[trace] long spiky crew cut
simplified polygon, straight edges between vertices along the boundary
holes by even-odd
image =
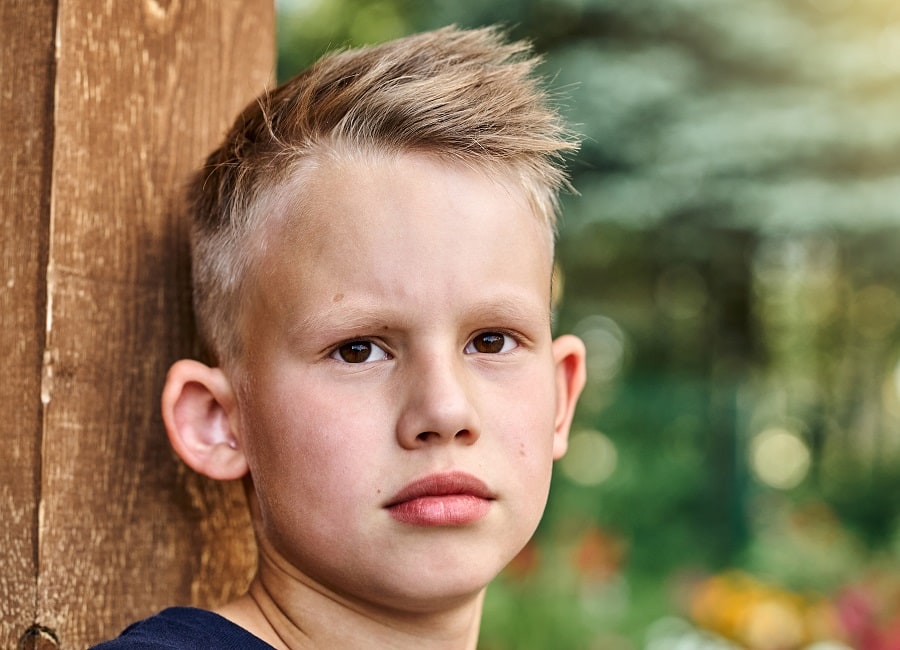
[[[303,165],[319,156],[339,151],[420,152],[510,178],[522,189],[537,217],[555,233],[559,191],[568,184],[563,156],[577,149],[577,140],[565,125],[551,98],[534,71],[540,60],[526,42],[506,42],[503,32],[495,27],[464,31],[452,26],[377,45],[327,54],[305,71],[246,106],[220,146],[209,157],[188,188],[188,201],[193,221],[191,234],[195,315],[202,341],[215,362],[228,365],[240,355],[239,324],[243,289],[254,264],[251,240],[263,228],[276,196]]]

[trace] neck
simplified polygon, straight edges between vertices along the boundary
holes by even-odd
[[[476,650],[484,593],[484,589],[473,596],[458,600],[449,605],[431,610],[411,612],[360,603],[332,592],[319,585],[282,570],[261,556],[259,570],[246,595],[218,610],[220,614],[246,629],[279,650],[346,649],[364,648],[400,650]]]

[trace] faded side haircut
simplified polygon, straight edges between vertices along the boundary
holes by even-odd
[[[503,33],[494,27],[468,31],[449,27],[372,46],[328,54],[302,73],[258,98],[241,113],[220,147],[211,154],[190,185],[188,197],[193,220],[192,237],[194,307],[201,338],[216,362],[228,364],[240,354],[239,327],[242,288],[253,264],[250,241],[260,228],[272,198],[302,165],[319,154],[343,150],[425,153],[509,177],[522,188],[536,215],[551,231],[555,229],[559,190],[567,183],[562,156],[578,147],[534,71],[539,60],[526,42],[505,42]]]

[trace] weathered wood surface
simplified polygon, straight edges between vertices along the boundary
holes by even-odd
[[[20,138],[21,162],[1,160],[4,271],[14,291],[3,294],[3,357],[12,345],[12,382],[2,381],[4,435],[18,457],[0,467],[0,495],[12,508],[0,539],[15,551],[5,553],[0,591],[0,647],[13,647],[33,623],[50,629],[64,648],[80,648],[118,632],[128,621],[171,604],[220,602],[242,588],[252,567],[253,551],[240,485],[203,481],[180,466],[169,452],[159,416],[158,397],[168,363],[195,349],[189,305],[186,226],[178,214],[177,195],[186,176],[220,138],[237,111],[269,81],[273,68],[274,22],[272,0],[120,1],[3,2],[2,28],[4,94],[10,68],[31,91],[3,97],[3,147],[9,135]]]
[[[36,618],[36,555],[42,414],[40,395],[41,364],[44,335],[44,278],[48,241],[50,168],[52,147],[51,115],[53,72],[54,3],[49,0],[18,0],[0,3],[0,81],[0,270],[0,358],[3,364],[0,379],[0,438],[3,447],[0,456],[0,627],[0,648],[15,648],[23,623]]]

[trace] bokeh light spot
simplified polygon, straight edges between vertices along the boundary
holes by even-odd
[[[811,459],[809,450],[805,442],[794,432],[774,426],[759,433],[752,441],[750,452],[750,464],[757,478],[763,483],[773,488],[785,490],[795,487],[805,478],[809,470]]]
[[[567,453],[560,461],[560,467],[563,473],[573,482],[586,486],[592,486],[600,484],[607,480],[616,469],[618,458],[617,450],[613,442],[607,436],[597,431],[583,430],[577,432],[571,436]]]
[[[587,351],[587,368],[588,380],[592,382],[608,382],[614,379],[622,368],[625,356],[625,340],[621,328],[610,318],[599,315],[592,315],[579,322],[574,331],[584,341]]]

